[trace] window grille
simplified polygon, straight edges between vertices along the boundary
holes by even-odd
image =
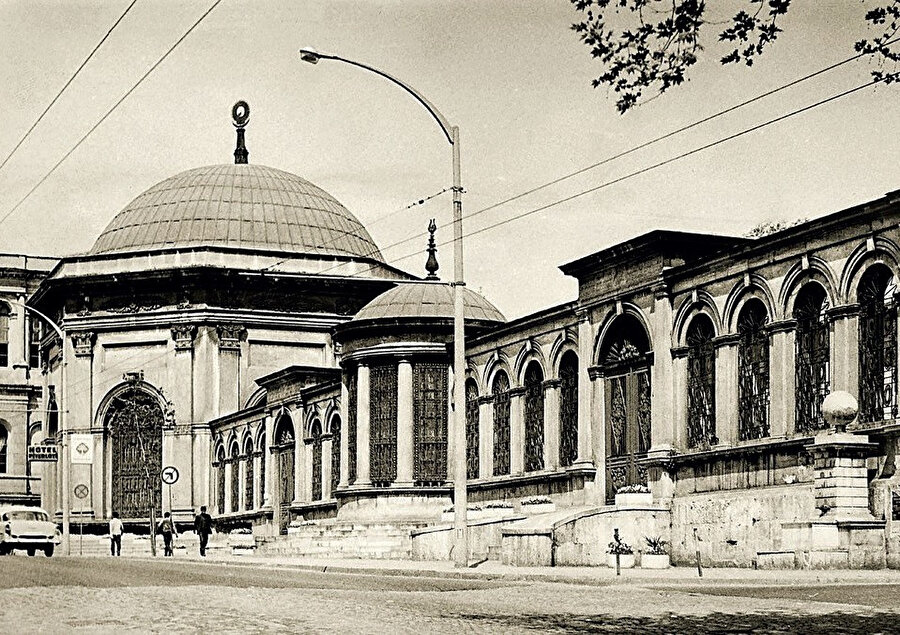
[[[480,462],[479,457],[479,432],[480,416],[477,384],[472,380],[468,380],[466,384],[466,439],[467,479],[477,479],[479,475]]]
[[[370,371],[370,447],[371,465],[370,478],[374,485],[385,486],[396,480],[397,456],[397,366],[393,364],[380,364],[371,366]]]
[[[524,403],[525,433],[525,472],[542,470],[544,466],[543,450],[544,446],[544,404],[543,373],[538,363],[532,361],[526,369],[524,381],[525,385]]]
[[[818,284],[812,283],[804,286],[800,291],[795,301],[794,316],[797,322],[795,334],[795,425],[798,432],[806,433],[825,428],[825,423],[821,407],[824,399],[830,392],[830,335],[826,311],[828,307],[827,299],[824,289]]]
[[[889,269],[883,266],[873,266],[862,276],[858,292],[858,301],[860,306],[859,325],[859,368],[860,422],[869,423],[897,418],[897,324],[896,283]]]
[[[717,443],[715,423],[715,361],[716,353],[713,341],[714,334],[712,324],[706,316],[700,315],[693,319],[687,333],[688,355],[688,446],[693,448]]]
[[[770,436],[769,414],[770,392],[769,361],[769,338],[766,330],[767,314],[761,302],[752,299],[743,308],[738,319],[739,343],[738,347],[739,397],[739,439],[744,440],[764,438]]]
[[[414,480],[421,484],[440,484],[447,480],[448,403],[448,370],[445,363],[416,362],[413,367],[414,425]]]
[[[560,365],[560,404],[559,408],[560,424],[560,437],[559,456],[561,466],[570,466],[577,460],[578,446],[578,360],[575,352],[569,351],[563,355]]]
[[[493,476],[506,475],[510,473],[510,459],[511,455],[510,440],[510,396],[509,391],[510,387],[508,377],[504,371],[498,371],[493,383],[494,410],[493,435]]]

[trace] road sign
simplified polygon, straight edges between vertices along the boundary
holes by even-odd
[[[89,493],[89,489],[87,485],[83,484],[77,484],[74,489],[74,495],[79,499],[83,499],[87,497]]]
[[[70,434],[71,460],[71,464],[93,464],[94,447],[93,438],[91,434]]]
[[[171,485],[177,482],[179,477],[179,473],[177,469],[173,466],[167,466],[162,469],[161,477],[164,484]]]
[[[29,445],[27,451],[27,460],[31,462],[54,462],[58,461],[58,450],[56,445]]]

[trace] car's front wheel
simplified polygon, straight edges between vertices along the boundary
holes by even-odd
[[[35,556],[36,551],[34,548],[30,548],[28,549],[27,550],[27,555],[32,557]]]
[[[44,552],[45,556],[48,557],[52,557],[52,556],[54,552],[54,546],[52,545],[48,545],[50,546],[45,547]]]
[[[0,556],[4,556],[8,555],[12,552],[11,551],[8,546],[4,545],[0,545]]]

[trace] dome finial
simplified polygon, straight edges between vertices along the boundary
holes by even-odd
[[[245,129],[246,125],[249,121],[250,109],[246,101],[240,100],[234,104],[232,111],[233,124],[237,130],[237,139],[236,148],[234,152],[235,164],[247,164],[249,153],[245,146]]]
[[[436,256],[437,249],[435,243],[434,235],[437,227],[434,219],[431,219],[429,223],[428,230],[430,235],[427,249],[428,257],[425,267],[428,274],[425,280],[438,280],[436,273],[439,268],[439,265]]]

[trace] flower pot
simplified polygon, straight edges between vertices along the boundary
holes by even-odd
[[[653,554],[643,553],[641,559],[641,568],[646,569],[665,569],[670,567],[670,558],[669,554]]]
[[[646,493],[617,493],[615,496],[615,503],[616,507],[645,507],[652,506],[653,502],[652,494],[648,492]]]
[[[634,554],[621,554],[619,557],[619,567],[622,569],[627,569],[634,568],[635,564],[635,558]],[[609,567],[614,568],[616,567],[616,554],[608,554],[608,563]]]
[[[549,503],[544,503],[521,505],[521,512],[527,514],[539,514],[552,512],[556,510],[555,504],[551,502]]]

